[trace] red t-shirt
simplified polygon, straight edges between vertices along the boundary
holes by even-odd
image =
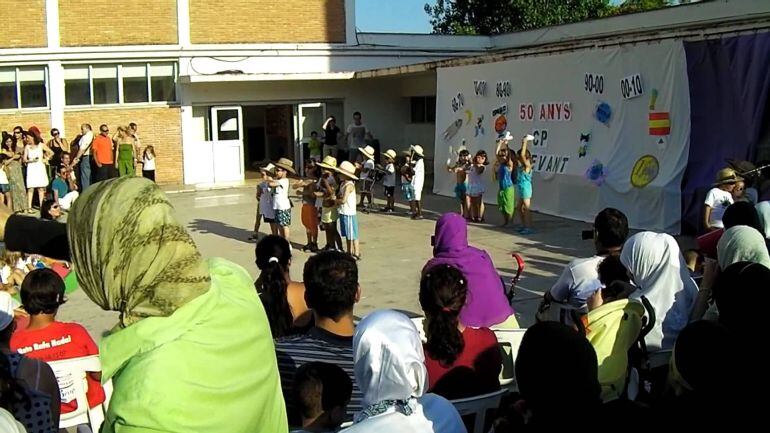
[[[463,351],[451,366],[442,365],[439,361],[433,358],[425,345],[425,363],[428,371],[429,391],[441,395],[450,400],[478,395],[495,391],[499,389],[499,376],[502,366],[502,357],[495,334],[489,328],[472,328],[468,327],[462,333],[465,345]]]
[[[48,362],[99,354],[97,346],[84,327],[75,323],[54,322],[45,328],[36,330],[19,329],[13,333],[10,344],[12,350],[31,358]],[[90,406],[94,407],[104,402],[105,398],[104,390],[99,382],[87,375],[88,387],[87,396]],[[61,413],[73,412],[77,407],[76,400],[66,404],[62,402]]]

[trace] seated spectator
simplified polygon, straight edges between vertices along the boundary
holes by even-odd
[[[515,365],[515,371],[520,393],[521,401],[515,406],[519,412],[519,416],[528,431],[555,431],[561,428],[573,428],[577,419],[594,419],[601,405],[600,394],[601,389],[598,380],[598,362],[593,348],[585,338],[574,330],[562,324],[554,322],[541,322],[528,328],[522,340]],[[565,372],[565,360],[569,360],[569,370]]]
[[[306,334],[280,338],[274,343],[290,425],[300,425],[300,415],[292,401],[294,377],[297,369],[306,363],[316,361],[325,362],[339,366],[353,379],[353,336],[355,329],[353,321],[353,307],[360,299],[361,293],[358,281],[358,270],[355,259],[348,254],[332,251],[320,253],[308,259],[304,268],[305,299],[309,308],[313,310],[314,326]],[[361,390],[354,383],[351,401],[348,407],[348,420],[361,409]]]
[[[0,230],[9,248],[73,262],[81,290],[102,309],[120,312],[118,326],[99,343],[103,380],[112,379],[114,388],[101,433],[120,431],[152,431],[170,433],[255,431],[276,432],[288,430],[270,330],[263,307],[254,292],[253,280],[243,268],[221,258],[203,259],[188,232],[172,215],[172,206],[156,184],[140,177],[124,177],[91,185],[73,207],[66,224],[0,213]]]
[[[764,201],[756,204],[756,210],[760,220],[761,228],[761,232],[766,240],[770,240],[770,201]]]
[[[765,240],[761,233],[755,229],[751,227],[741,225],[727,229],[719,241],[717,248],[717,257],[720,269],[725,269],[731,265],[738,262],[754,262],[770,268],[770,258]]]
[[[723,216],[727,207],[734,203],[734,199],[732,193],[735,188],[736,183],[745,180],[741,177],[731,168],[724,168],[717,173],[715,182],[712,189],[708,192],[704,203],[703,222],[706,232],[723,228]]]
[[[437,222],[433,239],[433,258],[428,261],[423,269],[423,275],[436,265],[449,265],[459,270],[467,278],[468,296],[459,316],[460,323],[469,327],[491,327],[496,324],[505,327],[518,328],[518,324],[510,303],[506,296],[502,281],[490,257],[485,251],[469,246],[467,232],[467,223],[461,215],[454,213],[448,213],[441,216]]]
[[[380,310],[370,314],[361,321],[355,333],[354,342],[355,376],[358,385],[363,393],[363,409],[356,417],[354,425],[344,431],[348,433],[371,432],[406,433],[465,433],[466,429],[457,411],[448,400],[438,395],[426,393],[428,381],[420,335],[415,326],[405,315],[391,310]]]
[[[303,333],[312,323],[312,313],[308,308],[305,302],[305,289],[302,283],[291,281],[289,270],[291,263],[291,249],[288,241],[280,236],[268,235],[257,244],[255,252],[257,266],[260,270],[260,274],[254,284],[267,314],[273,338],[277,338],[298,333]]]
[[[683,254],[688,269],[691,275],[694,279],[698,276],[702,275],[704,258],[702,254],[696,249],[687,249]]]
[[[632,278],[638,289],[629,296],[635,299],[646,297],[654,309],[656,320],[654,327],[645,338],[648,350],[654,352],[663,349],[671,349],[678,334],[687,324],[698,293],[698,289],[689,272],[676,240],[671,235],[649,232],[641,232],[629,238],[623,247],[620,257],[621,261],[631,274]]]
[[[65,301],[65,283],[55,271],[46,268],[31,271],[22,283],[20,295],[24,309],[30,316],[29,324],[23,329],[17,329],[11,337],[10,349],[30,358],[47,362],[99,354],[98,347],[85,329],[80,324],[60,322],[55,320],[58,309]],[[90,407],[94,407],[105,401],[105,393],[100,383],[101,373],[97,371],[87,374],[88,385],[87,396]],[[61,413],[68,413],[77,409],[77,402],[73,400],[69,402],[62,402]]]
[[[459,312],[466,301],[467,293],[467,284],[459,270],[448,265],[433,266],[422,278],[419,296],[420,304],[425,314],[424,325],[427,341],[424,347],[429,384],[428,390],[449,399],[457,399],[492,392],[500,388],[498,376],[502,368],[502,358],[495,334],[489,328],[469,328],[459,322]]]
[[[60,402],[59,388],[53,371],[45,362],[27,357],[12,351],[10,347],[10,339],[15,328],[14,317],[14,302],[8,293],[0,291],[0,359],[0,371],[7,371],[13,380],[6,383],[11,387],[9,395],[4,392],[0,393],[0,400],[6,400],[10,405],[10,411],[17,420],[21,421],[29,432],[49,433],[58,431]]]
[[[589,312],[596,309],[602,305],[618,300],[625,299],[637,289],[630,284],[630,280],[628,272],[618,256],[611,255],[602,260],[597,269],[598,273],[599,279],[603,287],[592,294],[587,301],[587,308]]]
[[[69,170],[64,166],[58,167],[55,179],[52,181],[51,188],[53,192],[53,199],[63,210],[68,211],[79,195],[76,183],[72,180],[68,179],[69,175]]]
[[[606,257],[619,254],[629,232],[627,218],[621,211],[611,208],[606,208],[596,215],[594,223],[594,243],[596,255],[589,258],[575,259],[568,264],[557,281],[544,297],[546,303],[553,301],[569,304],[573,308],[585,312],[587,299],[594,293],[602,287],[597,270],[598,266]]]
[[[317,433],[336,432],[345,419],[347,407],[352,393],[352,382],[349,376],[337,365],[320,362],[311,362],[303,365],[296,371],[294,386],[294,402],[302,418],[302,429],[293,431],[293,433]]]
[[[62,215],[62,210],[59,204],[55,201],[50,199],[46,199],[41,206],[40,211],[40,215],[41,219],[53,221],[57,221]]]
[[[764,338],[764,330],[766,326],[766,315],[767,305],[764,301],[767,289],[770,285],[770,269],[760,264],[749,262],[739,262],[731,265],[719,273],[713,286],[713,296],[715,303],[719,310],[719,322],[731,330],[734,335],[745,336],[747,340],[758,337]]]
[[[717,258],[717,245],[726,230],[739,225],[750,226],[762,232],[762,224],[757,210],[754,205],[746,202],[739,202],[729,205],[724,213],[723,220],[724,227],[710,232],[697,238],[698,248],[706,257]]]

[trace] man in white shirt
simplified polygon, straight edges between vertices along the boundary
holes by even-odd
[[[372,134],[365,124],[362,123],[362,116],[360,112],[355,112],[353,115],[353,122],[347,128],[346,132],[347,138],[348,158],[350,162],[355,163],[357,158],[358,153],[357,149],[366,145],[366,141],[372,139]]]
[[[579,258],[572,261],[566,266],[560,277],[551,289],[544,296],[544,303],[547,304],[553,301],[568,305],[577,310],[586,309],[586,301],[594,292],[602,287],[599,278],[597,269],[599,264],[606,256],[619,254],[629,232],[627,217],[619,210],[612,208],[605,208],[595,218],[593,235],[596,252],[595,256],[588,258]]]
[[[94,138],[91,125],[86,123],[81,125],[81,137],[79,141],[79,150],[74,160],[74,164],[79,164],[81,184],[81,191],[85,191],[91,184],[91,149]]]
[[[734,203],[733,191],[737,183],[745,180],[737,174],[732,168],[724,168],[717,173],[715,182],[712,189],[708,192],[704,204],[704,218],[703,220],[706,231],[718,230],[724,228],[722,220],[725,211],[730,205]]]

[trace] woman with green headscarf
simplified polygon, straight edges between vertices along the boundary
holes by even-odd
[[[717,246],[717,255],[719,267],[723,270],[735,263],[745,261],[761,264],[770,269],[770,257],[764,237],[757,229],[747,226],[739,225],[734,227],[729,228],[720,239]]]
[[[172,207],[155,183],[142,178],[127,177],[93,184],[74,205],[68,218],[67,235],[71,259],[76,269],[81,288],[101,308],[120,312],[120,322],[113,333],[100,342],[103,381],[112,378],[114,390],[102,432],[287,432],[286,417],[269,325],[261,303],[255,294],[250,277],[244,269],[223,259],[203,260],[189,234],[171,215]],[[22,243],[12,229],[31,223],[14,217],[0,221],[7,242]],[[52,241],[56,236],[45,234]]]

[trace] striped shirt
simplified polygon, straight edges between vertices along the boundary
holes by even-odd
[[[312,327],[306,335],[298,335],[281,338],[275,341],[276,352],[283,393],[290,425],[301,425],[299,413],[294,406],[292,387],[295,373],[298,368],[306,363],[317,361],[336,365],[342,368],[348,375],[353,383],[352,397],[347,409],[347,419],[352,420],[353,415],[361,410],[362,394],[354,379],[354,360],[352,343],[353,337],[342,337],[316,327]]]

